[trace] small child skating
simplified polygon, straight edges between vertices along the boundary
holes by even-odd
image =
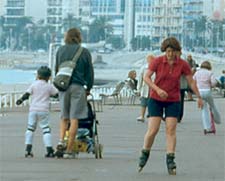
[[[31,96],[32,100],[29,108],[29,112],[27,128],[25,135],[25,145],[26,143],[25,157],[33,157],[32,147],[34,132],[36,129],[37,123],[39,123],[39,125],[42,129],[43,135],[43,141],[47,151],[45,157],[54,157],[54,152],[52,143],[51,138],[51,130],[49,124],[49,104],[50,96],[57,96],[58,92],[56,88],[52,85],[48,83],[48,81],[51,75],[51,70],[46,66],[42,66],[38,69],[37,74],[37,80],[30,85],[30,86],[22,97],[16,101],[17,106],[18,105],[22,104],[23,101],[28,99],[31,94]]]

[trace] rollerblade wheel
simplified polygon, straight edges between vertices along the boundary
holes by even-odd
[[[170,175],[176,175],[176,168],[172,168],[174,169],[168,169],[169,176]]]
[[[143,169],[143,167],[139,167],[138,170],[138,172],[141,172]]]
[[[27,157],[31,157],[32,158],[34,156],[33,153],[26,153],[25,155],[26,159]]]

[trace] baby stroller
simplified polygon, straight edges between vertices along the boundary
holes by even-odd
[[[74,147],[73,152],[77,155],[81,152],[93,153],[94,154],[96,159],[100,159],[102,158],[102,154],[103,146],[99,142],[97,127],[98,123],[99,124],[98,120],[96,120],[96,116],[94,103],[94,99],[93,98],[87,101],[88,108],[88,118],[79,120],[77,133],[76,137],[74,141]],[[68,140],[69,131],[69,124],[66,132],[66,136],[64,138],[65,145],[58,145],[56,149],[55,156],[58,158],[62,158],[64,153],[66,149],[66,145]]]

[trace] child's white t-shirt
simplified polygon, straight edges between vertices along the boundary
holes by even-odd
[[[44,80],[35,80],[37,81],[33,82],[27,90],[26,92],[30,93],[31,95],[31,102],[29,110],[32,111],[39,111],[48,112],[49,110],[49,106],[50,96],[52,95],[56,95],[58,91],[55,87]]]

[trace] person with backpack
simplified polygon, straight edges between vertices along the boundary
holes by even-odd
[[[78,126],[78,120],[86,118],[88,113],[87,102],[87,95],[89,94],[94,82],[94,73],[91,54],[87,48],[83,48],[82,52],[77,60],[75,68],[73,70],[69,86],[67,90],[63,91],[59,91],[59,98],[61,114],[60,131],[60,136],[58,145],[56,150],[62,150],[65,144],[64,141],[65,134],[69,123],[70,123],[68,143],[67,144],[66,150],[62,158],[66,158],[70,159],[75,157],[73,150],[74,140],[77,132]],[[58,50],[56,54],[55,70],[56,74],[59,70],[60,65],[64,62],[70,60],[72,61],[73,58],[81,45],[82,40],[81,33],[78,28],[71,28],[66,32],[64,40],[66,45],[61,46]]]

